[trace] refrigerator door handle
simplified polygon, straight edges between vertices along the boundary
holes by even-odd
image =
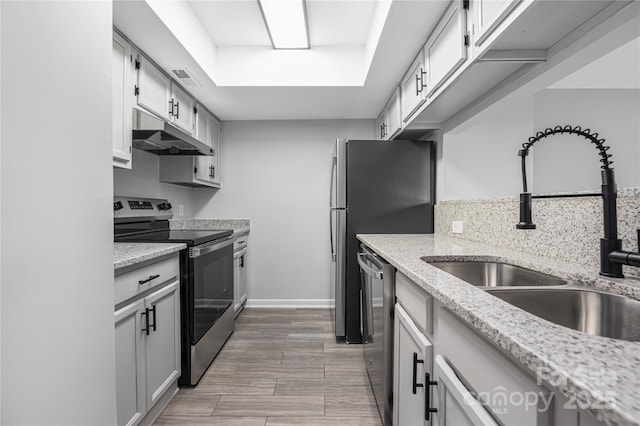
[[[333,232],[334,226],[333,228],[334,214],[334,210],[330,209],[329,213],[330,215],[330,235],[331,255],[331,260],[332,262],[336,262],[337,258],[334,248],[334,237]]]

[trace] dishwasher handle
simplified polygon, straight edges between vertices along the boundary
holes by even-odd
[[[372,254],[368,252],[359,252],[357,255],[357,260],[360,267],[366,274],[372,276],[377,279],[383,279],[383,271],[382,266],[378,260],[374,258]],[[374,269],[365,263],[365,259],[378,267],[378,271]]]

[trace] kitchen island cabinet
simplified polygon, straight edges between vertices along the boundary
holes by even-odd
[[[513,306],[494,296],[431,265],[428,261],[483,261],[507,263],[557,276],[600,291],[617,292],[632,298],[640,298],[634,279],[615,280],[600,276],[589,267],[508,249],[437,235],[357,235],[358,239],[397,269],[396,285],[401,282],[411,283],[412,294],[404,298],[396,286],[398,301],[433,344],[434,385],[432,395],[435,424],[484,424],[494,422],[499,424],[548,425],[640,424],[640,411],[634,401],[640,400],[640,377],[637,373],[637,355],[640,351],[640,343],[591,335],[551,323]],[[416,302],[418,291],[425,295],[425,302]],[[431,326],[434,331],[431,337],[428,332]]]

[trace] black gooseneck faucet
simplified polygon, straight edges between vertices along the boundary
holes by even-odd
[[[532,221],[531,204],[532,198],[551,198],[597,196],[602,196],[603,201],[604,235],[600,243],[600,260],[601,266],[600,275],[610,277],[623,278],[622,265],[640,266],[640,228],[638,232],[638,252],[622,251],[622,243],[617,234],[617,187],[615,181],[614,169],[610,167],[613,162],[609,159],[613,156],[606,152],[611,148],[604,145],[605,139],[598,139],[598,133],[592,133],[590,129],[583,129],[579,126],[573,127],[568,125],[563,127],[559,126],[548,128],[543,132],[537,132],[535,136],[530,137],[526,143],[522,144],[522,149],[517,152],[521,159],[522,171],[523,191],[520,195],[520,223],[516,224],[516,229],[535,229],[536,225]],[[537,141],[550,136],[563,133],[581,136],[593,143],[599,151],[601,165],[602,193],[592,194],[532,196],[527,190],[526,170],[525,161],[530,149]]]

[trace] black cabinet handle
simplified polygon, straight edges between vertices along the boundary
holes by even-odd
[[[428,421],[430,420],[430,415],[437,412],[437,409],[430,406],[430,386],[434,386],[438,385],[438,381],[431,381],[430,373],[426,372],[425,375],[425,404],[424,402],[425,410],[425,420]]]
[[[174,115],[174,102],[172,98],[169,103],[170,105],[169,115],[172,116]]]
[[[415,76],[416,80],[416,96],[418,96],[421,91],[421,88],[419,88],[419,83],[420,77],[417,73]]]
[[[179,101],[177,101],[175,102],[176,108],[176,118],[179,119]]]
[[[412,389],[412,393],[415,395],[417,392],[417,388],[420,387],[424,387],[424,384],[421,384],[417,383],[417,364],[419,363],[424,364],[424,361],[418,359],[418,354],[414,352],[413,355],[413,368]]]
[[[215,178],[215,166],[211,166],[212,170],[212,178]]]
[[[145,327],[141,330],[144,332],[146,332],[147,337],[150,333],[149,326],[149,310],[147,307],[144,312],[140,313],[145,317]]]
[[[240,257],[240,268],[244,268],[244,255]]]
[[[161,276],[158,274],[156,275],[152,275],[148,277],[150,278],[143,280],[139,280],[139,285],[142,285],[151,281]]]
[[[152,309],[150,311],[152,312],[153,316],[153,324],[151,324],[151,327],[153,327],[153,331],[156,331],[156,327],[157,323],[156,318],[156,305],[153,305]]]

